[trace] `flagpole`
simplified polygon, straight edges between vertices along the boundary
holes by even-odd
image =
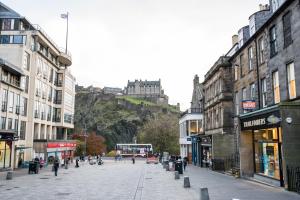
[[[65,52],[67,55],[68,49],[67,51],[68,45],[68,14],[69,14],[67,11],[67,24],[66,37],[66,47],[65,51],[67,52]]]

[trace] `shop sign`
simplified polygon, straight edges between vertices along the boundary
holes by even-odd
[[[187,138],[187,141],[191,141],[191,138]]]
[[[47,148],[56,148],[71,147],[76,147],[76,143],[61,142],[51,142],[47,143]]]
[[[201,139],[201,143],[204,144],[211,144],[211,138],[209,137],[202,137]]]
[[[281,121],[280,115],[279,111],[275,111],[275,112],[264,114],[254,117],[244,118],[246,119],[241,119],[241,130],[251,130],[267,128],[276,127]]]
[[[245,110],[254,110],[256,108],[256,104],[255,100],[243,100],[242,103],[242,108]]]

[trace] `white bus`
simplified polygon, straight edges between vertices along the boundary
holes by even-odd
[[[153,154],[153,151],[152,144],[116,144],[116,149],[117,155],[121,155],[125,157],[131,156],[135,155],[136,156],[146,157]]]

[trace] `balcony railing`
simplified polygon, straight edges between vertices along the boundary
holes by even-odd
[[[62,100],[60,99],[55,99],[54,102],[56,104],[61,104],[62,102]]]

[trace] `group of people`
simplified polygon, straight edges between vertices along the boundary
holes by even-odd
[[[185,172],[188,162],[189,162],[188,157],[184,157],[182,160],[181,156],[176,156],[172,155],[171,157],[170,155],[169,162],[176,164],[175,163],[175,162],[180,161],[183,163],[183,168]]]

